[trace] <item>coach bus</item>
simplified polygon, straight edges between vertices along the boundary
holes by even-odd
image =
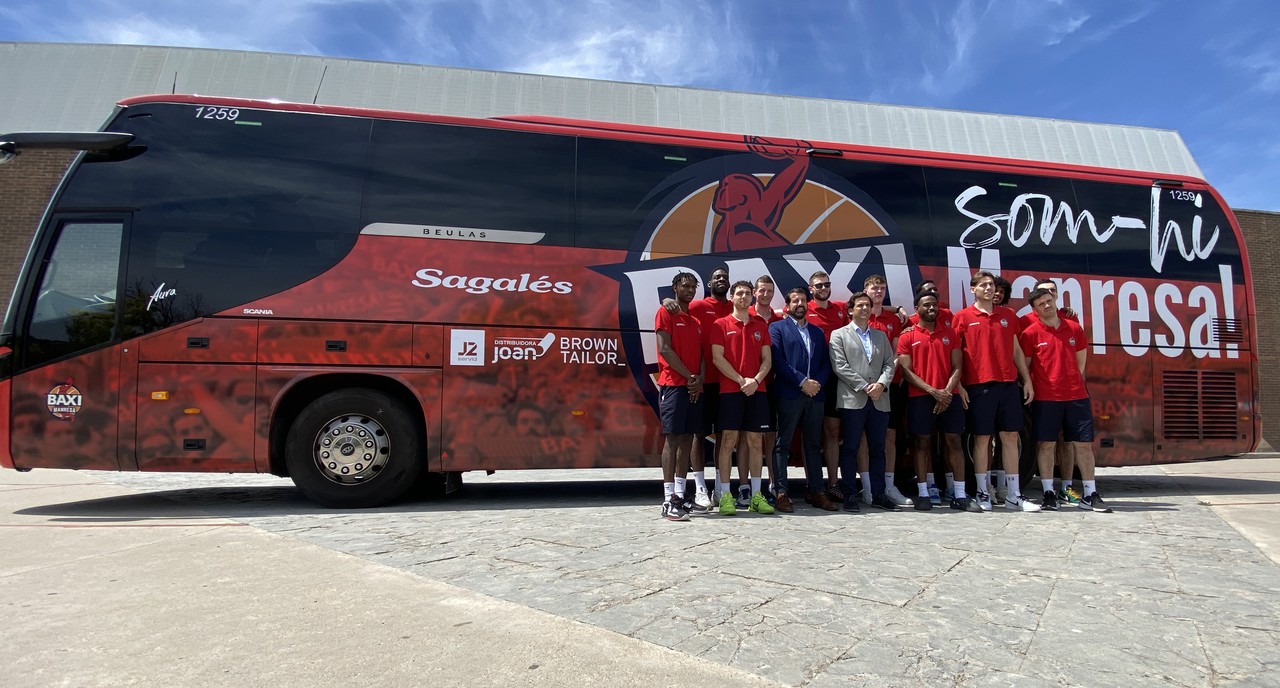
[[[422,479],[477,470],[658,466],[661,440],[656,418],[654,313],[677,271],[706,276],[724,264],[734,280],[771,275],[781,295],[820,268],[831,274],[835,299],[844,299],[872,273],[887,276],[889,302],[909,305],[914,282],[934,278],[953,310],[972,302],[968,278],[982,268],[1013,281],[1013,306],[1021,308],[1035,278],[1052,278],[1090,336],[1088,373],[1102,467],[1175,462],[1253,450],[1259,440],[1257,351],[1250,269],[1239,227],[1217,192],[1200,179],[1103,168],[537,117],[473,119],[251,100],[167,95],[125,99],[100,132],[0,136],[0,158],[43,146],[80,150],[48,204],[6,312],[0,348],[0,464],[6,467],[155,471],[261,472],[290,477],[305,495],[326,506],[357,507],[387,503]]]

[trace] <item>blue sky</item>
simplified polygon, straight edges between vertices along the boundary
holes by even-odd
[[[1158,1],[1152,0],[855,0],[837,1],[619,0],[206,0],[197,4],[167,0],[0,0],[0,40],[141,44],[267,51],[499,70],[875,102],[1165,128],[1179,131],[1207,176],[1233,207],[1280,211],[1280,3],[1273,0]]]

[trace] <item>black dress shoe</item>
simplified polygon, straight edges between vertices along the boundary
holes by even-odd
[[[844,511],[852,513],[858,513],[861,511],[859,501],[857,494],[852,494],[846,497],[845,497],[842,503],[842,507]]]
[[[903,509],[891,501],[887,495],[882,494],[874,497],[873,496],[872,505],[878,508],[888,511],[900,511]]]

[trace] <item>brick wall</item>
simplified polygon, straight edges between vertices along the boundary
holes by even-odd
[[[49,199],[74,155],[65,151],[24,151],[8,163],[0,166],[0,270],[0,309],[7,305],[15,281],[24,259],[33,233],[42,216]]]
[[[1242,230],[1254,277],[1255,310],[1260,315],[1269,311],[1268,305],[1280,301],[1280,281],[1269,280],[1270,271],[1280,264],[1280,213],[1248,210],[1234,210]],[[1269,317],[1258,317],[1255,325],[1258,341],[1260,393],[1260,406],[1263,417],[1263,438],[1275,448],[1280,448],[1280,319]]]

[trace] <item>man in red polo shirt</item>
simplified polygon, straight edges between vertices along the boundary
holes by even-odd
[[[745,433],[752,496],[748,507],[750,511],[765,514],[775,513],[761,492],[762,435],[769,425],[769,408],[765,389],[765,381],[771,369],[771,343],[768,327],[763,320],[748,314],[754,292],[750,282],[738,281],[730,290],[733,313],[714,322],[711,334],[712,361],[721,374],[720,391],[719,439],[716,492],[719,497],[719,511],[723,516],[736,513],[735,500],[724,478],[728,476],[733,452],[738,443],[739,433]]]
[[[692,301],[688,311],[701,322],[704,348],[703,355],[707,363],[704,385],[704,411],[703,434],[716,435],[718,429],[720,373],[711,362],[711,329],[715,321],[730,314],[734,308],[728,298],[729,284],[729,273],[727,267],[721,266],[713,270],[707,284],[709,295],[705,298]],[[691,452],[691,460],[696,504],[710,507],[712,503],[707,491],[704,469],[706,452],[714,450],[715,445],[702,441],[696,441]]]
[[[814,503],[814,497],[821,493],[829,502],[842,503],[846,496],[838,486],[838,476],[841,417],[840,410],[837,406],[837,381],[833,372],[828,380],[821,381],[824,389],[823,454],[827,472],[827,483],[825,493],[820,485],[809,485],[807,492],[807,501],[818,508],[827,509],[828,503]],[[849,318],[845,303],[831,300],[832,288],[829,274],[822,270],[812,274],[809,279],[811,299],[807,305],[806,321],[821,328],[828,345],[833,332],[849,323]],[[853,476],[847,478],[852,486]]]
[[[1087,355],[1087,341],[1082,327],[1076,322],[1060,317],[1054,296],[1048,289],[1038,289],[1032,292],[1030,303],[1039,320],[1027,327],[1019,336],[1019,342],[1028,359],[1036,396],[1032,406],[1032,416],[1037,444],[1037,456],[1044,494],[1044,507],[1051,510],[1058,509],[1057,496],[1053,489],[1054,448],[1061,432],[1063,439],[1071,444],[1081,471],[1084,489],[1079,508],[1110,513],[1096,487],[1094,456],[1092,450],[1094,431],[1090,400],[1085,383],[1084,374]]]
[[[933,459],[933,434],[936,429],[943,434],[948,465],[954,475],[964,476],[964,460],[961,448],[961,434],[964,429],[964,411],[962,398],[955,393],[960,384],[962,357],[958,335],[939,321],[938,294],[932,291],[925,291],[916,295],[915,302],[918,325],[901,334],[897,346],[898,366],[910,385],[907,404],[907,428],[913,439],[918,496],[914,503],[917,510],[931,510],[932,504],[929,482],[924,479],[931,470]],[[955,483],[951,507],[956,510],[982,512],[981,506],[966,496],[962,480]]]
[[[1017,346],[1016,338],[1020,331],[1020,323],[1013,310],[995,304],[995,275],[986,271],[978,271],[971,280],[971,290],[975,297],[975,303],[955,314],[955,329],[961,340],[963,354],[962,375],[964,393],[968,395],[969,429],[973,436],[973,457],[978,485],[977,500],[985,512],[991,509],[989,470],[991,457],[991,439],[998,431],[1004,468],[1007,472],[1008,492],[1004,507],[1024,511],[1038,511],[1040,507],[1022,498],[1018,483],[1019,433],[1023,424],[1022,402],[1031,402],[1035,392],[1021,347]],[[1019,378],[1025,385],[1020,395],[1018,387]]]
[[[918,296],[921,293],[929,291],[939,294],[937,312],[937,324],[950,328],[953,328],[953,323],[954,313],[948,308],[946,303],[941,301],[940,294],[935,281],[930,279],[925,279],[918,283],[915,288],[913,293]],[[918,312],[913,312],[908,319],[908,326],[916,326],[920,321],[920,316]]]
[[[1081,496],[1072,486],[1076,464],[1075,453],[1070,443],[1064,440],[1059,440],[1055,450],[1056,463],[1061,481],[1061,487],[1057,493],[1057,501],[1079,505]],[[1056,305],[1059,297],[1058,283],[1051,279],[1040,279],[1035,283],[1033,290],[1045,289],[1051,293]],[[1079,323],[1077,313],[1070,307],[1059,307],[1056,312],[1060,318]],[[1023,330],[1040,320],[1033,308],[1020,319]]]
[[[659,412],[664,439],[662,458],[664,501],[661,514],[670,521],[686,521],[690,512],[706,513],[709,509],[686,501],[682,490],[677,492],[675,485],[677,468],[683,477],[695,438],[702,430],[702,388],[704,376],[701,323],[687,310],[698,285],[697,276],[683,271],[673,278],[672,287],[679,309],[673,314],[664,307],[659,307],[654,318],[659,358]]]
[[[772,385],[773,371],[765,382],[770,411],[769,416],[769,429],[763,434],[762,446],[766,456],[764,463],[765,475],[766,499],[772,498],[767,488],[774,481],[772,461],[767,459],[772,453],[777,434],[778,412],[777,388]],[[767,326],[784,317],[774,310],[773,303],[776,290],[772,277],[766,274],[756,278],[753,296],[754,303],[748,310],[751,316],[761,318]],[[739,483],[737,507],[748,509],[751,495],[746,464],[739,459],[738,466]],[[745,456],[744,437],[739,441],[739,456]]]

